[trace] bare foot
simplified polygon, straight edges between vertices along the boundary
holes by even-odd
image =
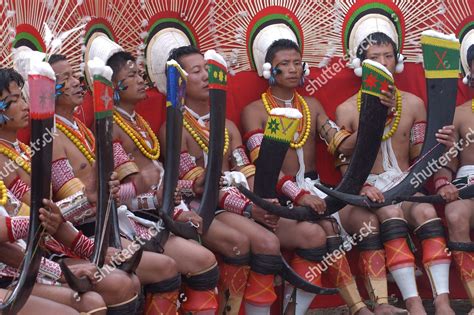
[[[360,315],[370,315],[373,314],[371,315],[375,314],[366,307],[365,307],[361,309],[355,314]]]
[[[379,304],[375,307],[374,312],[377,315],[403,315],[408,314],[408,311],[404,309],[398,308],[389,304]]]
[[[410,315],[427,315],[427,314],[424,308],[420,297],[418,296],[416,297],[408,298],[405,302],[407,309],[408,310]]]
[[[474,306],[469,313],[468,315],[474,315]]]
[[[434,301],[435,309],[435,315],[455,315],[454,311],[450,306],[449,298],[448,294],[442,294],[438,296],[437,296]]]

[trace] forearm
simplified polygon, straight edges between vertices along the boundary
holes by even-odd
[[[94,245],[94,241],[88,238],[84,235],[68,222],[62,223],[54,236],[55,239],[67,247],[71,249],[74,253],[80,257],[85,259],[89,259],[93,252]]]
[[[16,268],[20,267],[24,257],[24,253],[21,247],[18,244],[6,242],[0,244],[0,261],[5,264],[12,267]]]

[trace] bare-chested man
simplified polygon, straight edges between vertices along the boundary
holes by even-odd
[[[108,59],[107,64],[113,71],[112,81],[115,87],[115,95],[114,126],[113,131],[115,168],[122,183],[120,191],[122,201],[129,202],[132,211],[155,209],[158,205],[162,189],[163,168],[158,159],[160,152],[158,139],[143,117],[135,112],[135,105],[146,97],[144,80],[139,72],[134,57],[128,52],[117,52]],[[214,290],[218,279],[218,269],[214,254],[197,243],[172,235],[164,246],[164,254],[176,260],[178,270],[184,277],[186,299],[181,306],[181,310],[195,314],[212,314],[217,307]],[[140,229],[140,225],[136,220],[134,224],[135,228]]]
[[[415,229],[415,234],[421,239],[423,250],[423,262],[432,284],[433,292],[435,292],[435,305],[437,314],[454,314],[449,304],[449,274],[450,258],[446,253],[446,243],[442,224],[432,205],[406,202],[400,205],[389,206],[378,209],[375,213],[381,223],[381,237],[386,253],[387,266],[396,282],[411,314],[424,314],[425,312],[416,288],[415,271],[415,260],[406,240],[409,225]],[[412,94],[389,86],[389,91],[385,91],[386,101],[394,103],[395,113],[390,115],[376,162],[361,192],[373,201],[383,201],[382,191],[388,190],[403,178],[403,173],[417,157],[423,143],[426,124],[426,111],[422,99]],[[383,65],[394,75],[398,59],[397,46],[389,36],[380,31],[369,35],[357,48],[357,56],[362,61],[366,59],[373,60]],[[336,111],[337,123],[351,132],[357,131],[358,127],[360,94],[356,94],[337,107]],[[442,128],[437,136],[438,142],[452,146],[452,126]],[[348,221],[352,213],[364,213],[364,209],[348,206],[340,212],[342,221]]]

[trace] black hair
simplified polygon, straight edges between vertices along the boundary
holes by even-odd
[[[474,44],[470,46],[467,51],[467,61],[469,68],[472,68],[472,64],[474,60]]]
[[[130,53],[125,51],[119,51],[111,56],[107,61],[105,65],[110,66],[113,71],[113,74],[112,79],[114,80],[116,75],[120,72],[120,71],[127,63],[129,61],[135,62],[136,58]]]
[[[0,68],[0,93],[3,93],[5,90],[10,93],[9,87],[11,82],[15,82],[21,88],[19,89],[23,88],[24,84],[24,80],[20,74],[12,68]]]
[[[357,48],[356,55],[361,61],[365,60],[367,57],[367,50],[369,46],[374,45],[388,45],[388,44],[392,45],[394,55],[396,59],[396,63],[398,63],[398,51],[396,43],[387,35],[381,32],[376,32],[369,35],[361,42]]]
[[[299,47],[294,41],[287,39],[280,39],[275,41],[269,46],[269,47],[265,56],[265,63],[272,63],[276,53],[283,50],[296,50],[301,55],[301,51]]]
[[[67,61],[67,59],[65,55],[59,54],[53,54],[48,58],[48,62],[51,66],[52,65],[58,62],[63,61]]]
[[[180,62],[180,58],[190,55],[197,54],[201,54],[201,53],[197,47],[190,45],[186,46],[184,46],[172,49],[170,52],[169,56],[167,61],[174,60],[180,64],[182,66]]]

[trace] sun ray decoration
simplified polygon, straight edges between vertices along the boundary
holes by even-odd
[[[406,62],[421,62],[422,58],[420,41],[421,32],[428,29],[443,31],[443,16],[444,12],[443,7],[444,0],[381,0],[380,2],[401,11],[404,24],[402,52],[406,59]],[[340,36],[343,32],[344,19],[353,7],[372,2],[364,0],[360,1],[352,0],[335,0],[338,14],[336,18],[334,31]],[[336,54],[341,58],[345,53],[339,40]]]
[[[444,0],[440,5],[440,11],[444,13],[445,17],[443,21],[443,25],[442,29],[444,33],[456,33],[459,27],[469,16],[474,15],[469,4],[470,0]]]
[[[251,29],[267,15],[276,14],[282,19],[287,19],[289,23],[295,24],[298,29],[293,28],[302,40],[303,52],[303,60],[313,67],[324,67],[334,55],[336,46],[340,40],[339,36],[334,31],[334,19],[336,15],[336,8],[333,1],[325,0],[300,1],[290,0],[259,0],[243,1],[223,0],[216,3],[213,20],[215,21],[216,29],[215,36],[221,39],[221,45],[216,47],[217,51],[224,55],[230,67],[230,73],[245,71],[253,69],[250,54],[247,45]]]
[[[52,1],[4,0],[1,9],[2,18],[1,29],[2,34],[0,37],[1,47],[0,62],[2,66],[9,67],[13,65],[13,49],[17,46],[23,45],[27,42],[33,44],[35,48],[49,54],[59,53],[73,56],[77,55],[76,50],[80,49],[80,45],[76,44],[80,37],[80,31],[83,26],[82,20],[76,18],[78,9],[81,5],[83,1],[72,0]]]

